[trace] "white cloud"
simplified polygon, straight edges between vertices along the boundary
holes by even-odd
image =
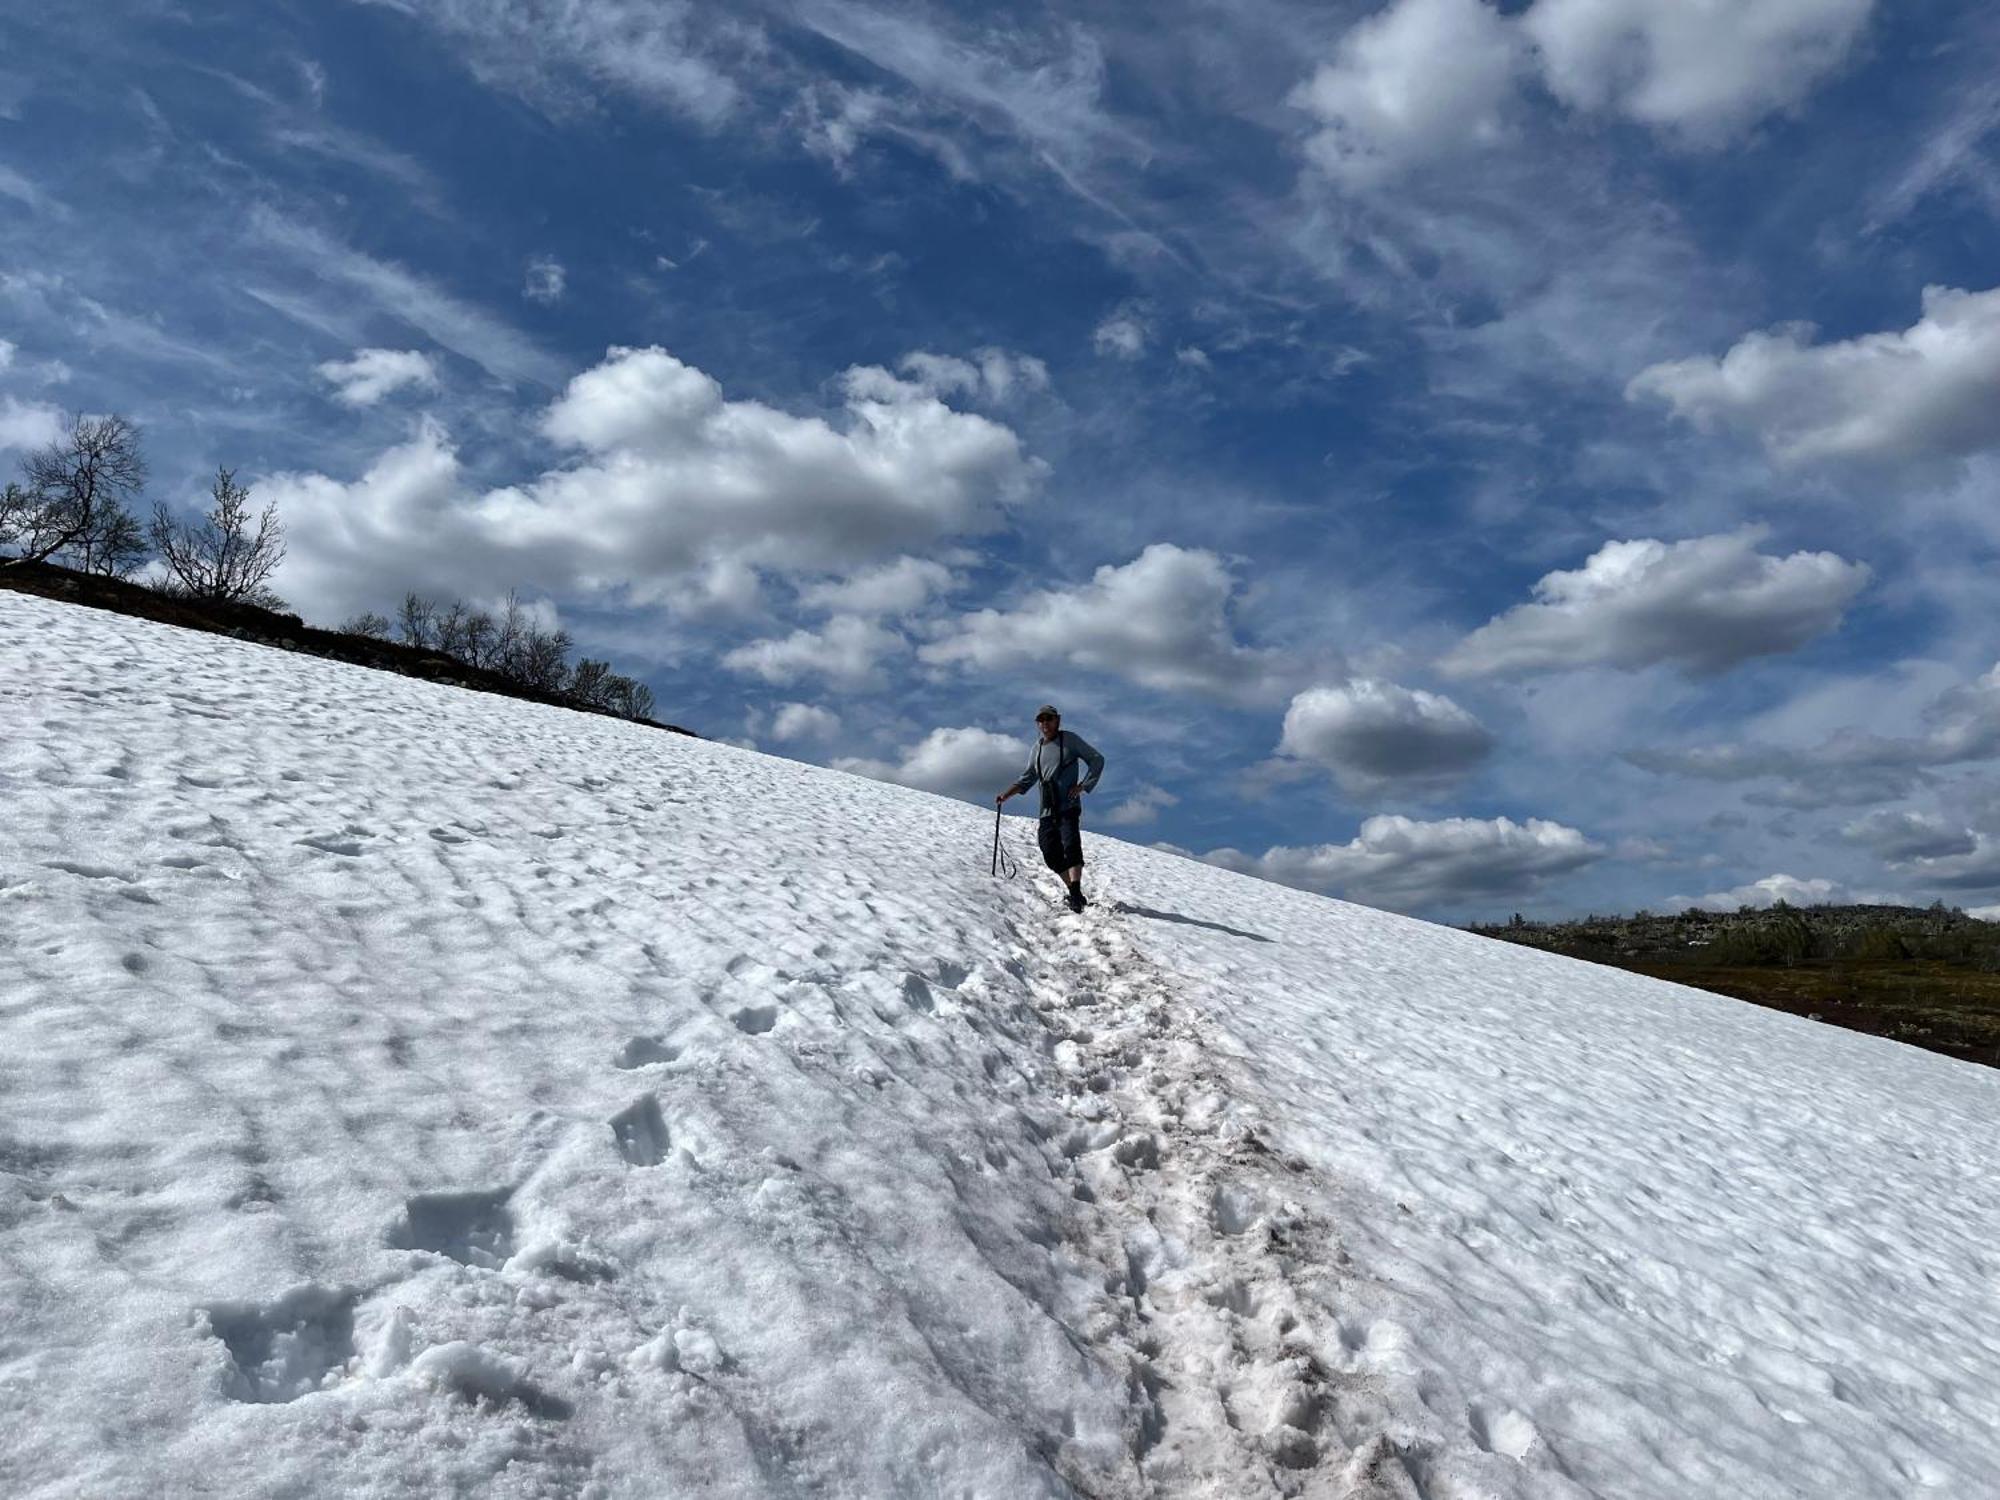
[[[1349,844],[1272,848],[1255,858],[1232,849],[1216,850],[1202,857],[1212,864],[1288,884],[1403,911],[1517,896],[1531,892],[1546,880],[1578,869],[1604,856],[1604,848],[1573,828],[1542,819],[1525,820],[1453,818],[1429,823],[1387,815],[1369,818]]]
[[[903,556],[841,579],[816,582],[801,588],[799,598],[806,607],[834,613],[863,616],[908,615],[923,609],[931,599],[948,591],[956,584],[952,572],[942,564],[928,559]]]
[[[846,423],[795,416],[755,401],[726,399],[713,378],[657,348],[611,350],[605,362],[572,380],[543,423],[550,438],[582,451],[583,461],[524,486],[491,492],[477,506],[482,527],[509,547],[538,556],[584,583],[665,581],[725,556],[753,566],[821,570],[955,534],[985,530],[1040,481],[1041,465],[1025,456],[1013,431],[983,417],[954,410],[932,396],[905,391],[890,398],[876,390],[870,369],[849,372]]]
[[[1473,632],[1441,661],[1444,671],[1463,676],[1609,665],[1630,670],[1670,662],[1693,674],[1716,674],[1752,657],[1789,652],[1838,626],[1846,607],[1870,577],[1868,567],[1824,552],[1772,557],[1755,551],[1761,533],[1755,529],[1670,543],[1649,539],[1608,542],[1577,571],[1548,573],[1533,587],[1539,602],[1517,606]]]
[[[427,418],[409,441],[383,453],[358,481],[344,484],[322,475],[274,474],[253,484],[254,500],[275,502],[287,528],[287,554],[272,584],[306,618],[327,624],[365,609],[382,609],[409,590],[463,594],[479,593],[508,575],[504,569],[481,565],[483,549],[459,508],[462,473],[445,429]]]
[[[969,359],[915,350],[898,361],[904,376],[929,394],[942,397],[961,395],[1003,402],[1020,395],[1047,391],[1051,382],[1044,360],[993,347],[976,350]]]
[[[841,722],[837,714],[823,707],[798,703],[785,703],[779,707],[772,721],[770,736],[776,743],[802,740],[828,741],[839,733]]]
[[[1690,3],[1686,0],[1538,0],[1519,23],[1537,48],[1543,75],[1550,90],[1573,108],[1617,114],[1704,144],[1716,144],[1770,114],[1792,106],[1844,59],[1869,16],[1873,0],[1729,0],[1725,3]]]
[[[21,401],[10,395],[0,398],[0,451],[11,450],[27,451],[55,441],[62,433],[66,424],[62,412],[55,406],[44,403]]]
[[[1732,429],[1755,434],[1774,459],[1785,464],[1852,461],[1867,463],[1929,465],[2000,447],[2000,426],[1993,417],[2000,400],[2000,288],[1978,293],[1931,285],[1923,291],[1921,319],[1909,328],[1815,346],[1809,326],[1788,326],[1748,335],[1719,359],[1698,357],[1657,364],[1641,372],[1628,386],[1627,398],[1658,400],[1701,430]]]
[[[429,357],[419,351],[366,348],[358,350],[350,360],[325,362],[316,367],[317,373],[336,387],[335,400],[354,408],[371,406],[395,391],[407,387],[435,389],[437,385],[436,371]]]
[[[525,482],[476,494],[463,491],[444,430],[427,424],[416,442],[385,455],[379,467],[402,473],[419,451],[433,456],[429,469],[450,491],[423,489],[422,504],[400,507],[365,498],[381,490],[371,477],[351,487],[322,476],[283,476],[314,520],[308,533],[294,532],[293,561],[320,596],[371,589],[375,604],[389,590],[371,581],[384,571],[471,593],[498,583],[555,592],[625,590],[639,603],[666,602],[680,608],[742,611],[756,604],[761,570],[819,575],[992,526],[1039,482],[1043,470],[1007,427],[913,392],[891,400],[850,396],[844,423],[788,413],[756,401],[729,401],[711,377],[656,349],[613,349],[604,362],[573,379],[543,417],[544,433],[579,454],[576,462]],[[337,499],[353,490],[364,497],[352,522],[339,519]]]
[[[1316,118],[1323,127],[1308,144],[1309,155],[1330,175],[1349,186],[1371,185],[1414,166],[1495,142],[1505,134],[1503,116],[1514,95],[1523,50],[1513,26],[1482,0],[1402,0],[1359,23],[1343,37],[1335,61],[1321,65],[1290,101]]]
[[[783,686],[802,680],[825,682],[849,688],[867,686],[878,681],[878,664],[883,658],[908,649],[902,637],[872,621],[848,616],[835,616],[817,631],[799,629],[784,637],[756,641],[728,652],[721,660],[725,668]]]
[[[835,768],[907,786],[989,804],[996,793],[1018,778],[1028,759],[1027,742],[973,727],[940,728],[932,730],[899,764],[864,758],[845,758],[834,761]]]
[[[567,271],[562,264],[550,256],[537,256],[528,261],[525,273],[522,294],[526,299],[545,305],[551,305],[561,300],[566,290]]]
[[[1708,893],[1693,899],[1682,896],[1670,897],[1666,904],[1677,910],[1692,906],[1714,911],[1735,911],[1741,907],[1768,908],[1782,902],[1792,906],[1805,906],[1848,903],[1859,898],[1846,887],[1826,878],[1798,878],[1781,872],[1728,890]]]
[[[1156,786],[1142,784],[1129,792],[1122,801],[1096,816],[1096,822],[1115,827],[1133,827],[1151,824],[1156,821],[1161,811],[1178,804],[1180,799],[1172,793]]]
[[[985,609],[960,617],[949,632],[920,649],[922,659],[933,664],[967,664],[991,672],[1061,664],[1121,676],[1140,685],[1166,692],[1197,692],[1229,701],[1255,702],[1281,691],[1285,668],[1275,653],[1248,648],[1235,639],[1228,612],[1236,584],[1224,562],[1211,552],[1155,542],[1128,565],[1099,567],[1090,583],[1071,589],[1053,589],[1035,593],[1010,610]]]
[[[1973,853],[1978,844],[1973,833],[1962,826],[1955,826],[1934,815],[1880,809],[1842,827],[1842,838],[1869,849],[1890,862],[1950,857]]]
[[[1148,321],[1135,310],[1126,308],[1107,316],[1093,331],[1093,347],[1098,354],[1126,360],[1135,360],[1143,354],[1150,340],[1151,331]]]
[[[0,338],[0,371],[5,371],[11,367],[16,353],[16,346],[11,342]]]
[[[1620,115],[1698,145],[1718,146],[1771,113],[1793,106],[1846,56],[1868,15],[1873,0],[1731,0],[1727,4],[1650,0],[1541,0],[1516,18],[1481,0],[1397,0],[1349,29],[1331,61],[1323,63],[1289,98],[1323,127],[1307,142],[1308,155],[1333,179],[1350,188],[1376,187],[1417,167],[1463,156],[1506,139],[1530,78],[1538,74],[1552,95],[1573,110]]]
[[[1277,755],[1327,770],[1347,791],[1366,793],[1391,787],[1406,788],[1449,781],[1471,769],[1491,751],[1493,738],[1473,715],[1447,697],[1366,678],[1306,690],[1293,697],[1285,717]]]

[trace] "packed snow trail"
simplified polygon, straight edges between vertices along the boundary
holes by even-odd
[[[1940,1057],[1267,885],[1092,836],[1096,909],[1077,919],[986,873],[990,812],[714,745],[0,592],[0,781],[11,823],[0,866],[0,1410],[0,1491],[10,1495],[1301,1495],[1364,1499],[2000,1494],[2000,1202],[1991,1179],[1997,1075]]]

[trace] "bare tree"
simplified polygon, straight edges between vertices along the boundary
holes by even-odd
[[[541,691],[554,693],[562,690],[567,669],[567,659],[573,644],[568,632],[559,630],[552,632],[533,630],[528,633],[520,658],[519,680]]]
[[[235,483],[233,470],[219,468],[212,489],[213,506],[197,523],[173,519],[164,504],[156,504],[150,528],[151,539],[168,571],[168,592],[210,601],[247,603],[280,610],[285,604],[268,586],[268,580],[286,555],[275,503],[265,506],[252,528],[248,489]]]
[[[607,682],[607,706],[613,714],[632,720],[650,720],[654,704],[654,698],[649,688],[633,679],[622,675],[613,675]]]
[[[440,654],[460,660],[466,660],[466,622],[470,611],[462,601],[455,600],[435,616],[432,645]]]
[[[397,629],[401,639],[405,644],[421,649],[428,649],[434,644],[436,608],[433,602],[423,598],[414,592],[409,592],[400,607]]]
[[[67,433],[28,455],[22,466],[32,510],[31,524],[20,530],[27,543],[20,556],[38,562],[63,553],[74,557],[83,571],[119,576],[129,573],[145,554],[144,534],[126,505],[143,487],[147,473],[136,425],[116,414],[102,417],[75,416]]]
[[[37,498],[11,480],[0,493],[0,547],[12,548],[23,543],[33,530],[40,508]]]
[[[590,707],[605,708],[609,706],[609,683],[613,676],[609,662],[585,658],[577,662],[567,685],[567,694],[578,702]]]
[[[351,617],[339,627],[339,633],[381,641],[391,640],[392,622],[385,616],[372,610]]]
[[[491,668],[497,631],[493,618],[483,610],[467,610],[463,618],[460,659],[475,667]]]

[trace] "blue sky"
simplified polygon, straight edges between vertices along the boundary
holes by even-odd
[[[0,11],[0,446],[31,447],[65,411],[123,411],[145,428],[156,499],[193,506],[219,463],[280,504],[292,542],[279,590],[327,624],[418,591],[493,601],[516,587],[703,733],[960,795],[987,796],[1023,758],[1033,706],[1051,698],[1111,762],[1087,824],[1317,889],[1450,919],[1825,896],[2000,904],[2000,683],[1992,613],[2000,411],[2000,302],[1990,252],[2000,208],[2000,21],[1979,5],[1773,0],[1669,8],[1641,0],[912,8],[834,0],[703,8],[636,0],[225,3]]]

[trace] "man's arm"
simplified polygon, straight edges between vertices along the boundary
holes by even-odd
[[[1032,754],[1028,768],[1018,780],[1011,784],[996,796],[996,802],[1002,803],[1012,797],[1026,792],[1037,780],[1039,745]]]
[[[1089,792],[1095,789],[1104,767],[1104,757],[1079,736],[1072,736],[1072,747],[1078,758],[1084,762],[1088,769],[1088,775],[1077,784],[1078,792]]]

